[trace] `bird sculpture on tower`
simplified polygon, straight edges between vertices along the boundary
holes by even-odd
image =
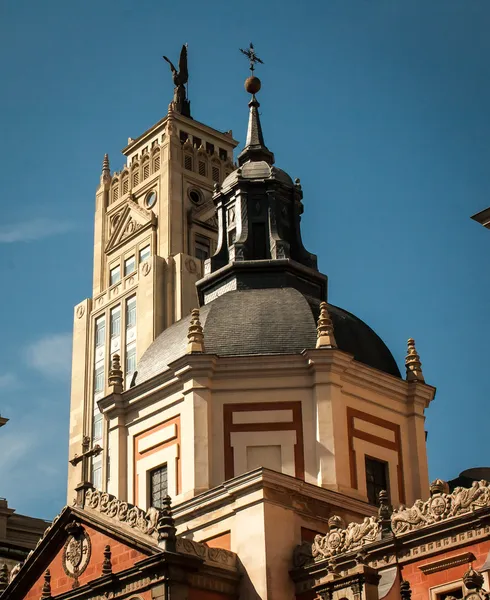
[[[171,105],[173,110],[185,116],[190,117],[190,103],[187,97],[187,93],[185,85],[188,81],[187,48],[187,44],[182,45],[179,61],[178,70],[167,56],[162,56],[164,60],[169,63],[171,69],[174,85],[174,97]]]

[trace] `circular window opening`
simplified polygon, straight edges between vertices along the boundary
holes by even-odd
[[[157,197],[157,195],[155,191],[150,191],[145,198],[144,202],[145,206],[147,209],[151,209],[156,203]]]
[[[202,196],[199,190],[195,189],[193,189],[189,191],[189,197],[194,204],[199,204],[202,200]]]

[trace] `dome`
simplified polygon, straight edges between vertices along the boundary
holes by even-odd
[[[244,163],[243,165],[228,175],[224,180],[221,186],[223,190],[232,186],[240,179],[251,180],[261,180],[273,178],[283,184],[291,187],[294,185],[290,176],[284,171],[274,166],[263,160],[259,161],[252,161]]]
[[[307,348],[315,348],[317,335],[316,324],[319,312],[319,301],[309,300],[294,288],[274,288],[231,291],[200,308],[200,320],[203,327],[206,353],[222,356],[242,356],[288,354],[298,354]],[[399,378],[400,373],[391,352],[374,331],[358,318],[342,309],[329,304],[329,310],[334,326],[335,335],[339,349],[354,355],[357,361]],[[189,315],[162,332],[149,347],[139,361],[135,383],[140,384],[165,371],[170,363],[186,354],[187,334],[190,319]]]

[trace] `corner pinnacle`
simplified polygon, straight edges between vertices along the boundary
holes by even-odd
[[[193,309],[191,313],[191,320],[189,326],[188,333],[187,354],[196,353],[202,353],[205,351],[204,346],[204,338],[203,329],[199,317],[199,309]]]
[[[422,366],[419,355],[415,347],[415,342],[413,338],[409,338],[407,344],[408,347],[407,354],[405,361],[406,369],[406,381],[417,381],[422,383],[426,383],[422,371]]]
[[[331,348],[337,348],[337,344],[334,335],[334,330],[332,321],[328,312],[328,306],[326,302],[321,302],[320,307],[320,315],[318,319],[317,330],[317,339],[316,348],[322,348],[326,347]]]

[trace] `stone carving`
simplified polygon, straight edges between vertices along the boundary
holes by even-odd
[[[362,523],[351,523],[345,528],[343,528],[343,523],[340,517],[334,516],[329,519],[329,532],[326,536],[316,535],[312,545],[312,556],[316,561],[332,557],[339,554],[359,549],[364,545],[375,541],[381,537],[381,525],[377,517],[366,517]]]
[[[85,306],[83,305],[79,305],[76,310],[76,315],[78,319],[82,318],[85,312]]]
[[[74,579],[72,587],[74,589],[80,586],[78,579],[81,574],[85,571],[90,561],[91,551],[91,544],[90,537],[80,524],[75,521],[67,525],[66,529],[69,535],[64,547],[62,562],[65,574]]]
[[[120,522],[125,523],[136,530],[157,539],[158,538],[157,525],[163,512],[151,506],[146,512],[135,506],[120,500],[107,493],[92,488],[86,491],[86,506]]]
[[[208,562],[215,563],[232,567],[236,566],[237,557],[234,552],[219,548],[211,548],[205,545],[186,538],[176,537],[176,551],[180,553],[196,556]]]
[[[392,513],[392,528],[394,533],[400,535],[440,521],[482,508],[490,506],[490,485],[485,481],[474,482],[470,488],[457,487],[451,494],[444,493],[445,484],[440,480],[436,480],[431,485],[431,498],[426,501],[417,500],[412,507],[402,506]]]
[[[151,269],[151,264],[149,261],[145,261],[142,266],[142,272],[143,276],[147,276],[150,273]]]
[[[188,272],[193,274],[197,272],[197,267],[196,263],[192,258],[188,258],[185,262],[185,265]]]

